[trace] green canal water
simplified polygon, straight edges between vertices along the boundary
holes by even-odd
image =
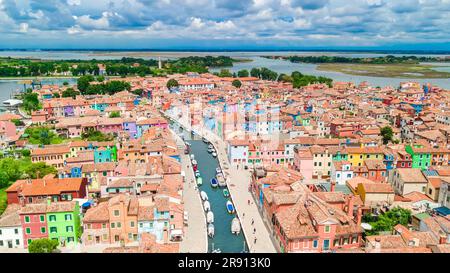
[[[210,181],[216,174],[216,168],[219,167],[219,161],[207,152],[208,144],[205,144],[199,136],[194,136],[173,123],[172,126],[175,132],[183,133],[185,141],[191,144],[191,155],[193,153],[198,164],[198,168],[203,181],[203,185],[199,186],[200,190],[207,193],[211,208],[211,210],[214,214],[215,236],[212,238],[208,237],[209,253],[214,249],[220,249],[222,253],[239,253],[244,251],[248,251],[242,231],[239,235],[233,235],[231,232],[231,223],[236,214],[229,214],[226,208],[226,203],[228,199],[223,196],[222,188],[215,188],[211,187]]]

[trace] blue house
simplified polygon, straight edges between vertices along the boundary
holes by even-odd
[[[383,163],[386,165],[386,170],[389,171],[393,169],[394,167],[394,155],[391,153],[384,153]]]

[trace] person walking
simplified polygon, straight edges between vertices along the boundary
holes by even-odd
[[[252,218],[251,226],[252,225],[253,227],[254,223],[254,219]]]
[[[253,234],[257,233],[256,232],[256,228],[254,228]]]
[[[257,240],[256,236],[254,239],[254,244],[256,244]]]

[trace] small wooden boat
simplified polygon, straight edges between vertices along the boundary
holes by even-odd
[[[218,186],[218,182],[216,178],[212,178],[211,181],[211,185],[214,189],[215,188]]]
[[[207,196],[206,192],[202,191],[200,192],[201,198],[203,201],[207,201],[208,199],[208,194]]]
[[[202,177],[198,177],[197,180],[197,185],[202,185]]]
[[[213,224],[211,222],[209,225],[208,223],[207,230],[208,236],[212,238],[213,236],[214,238],[215,229]]]
[[[233,203],[229,200],[226,202],[226,208],[228,212],[228,213],[233,214],[235,211]]]
[[[204,210],[206,211],[210,211],[211,210],[209,201],[204,201],[203,206],[204,206]]]
[[[231,229],[231,233],[234,234],[238,235],[240,233],[241,229],[241,227],[239,219],[236,217],[232,220]]]
[[[227,198],[228,197],[230,196],[228,189],[224,188],[226,189],[223,189],[223,196]]]
[[[214,221],[214,215],[212,211],[208,211],[206,217],[207,223],[213,223]]]

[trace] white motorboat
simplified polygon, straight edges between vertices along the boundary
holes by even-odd
[[[219,187],[226,187],[226,181],[223,176],[222,174],[218,174],[216,177],[218,182]]]
[[[203,203],[204,209],[206,211],[210,211],[211,207],[210,209],[210,205],[209,201],[204,201],[204,205]]]
[[[200,177],[201,175],[200,176],[200,171],[198,170],[196,170],[195,173],[196,178]]]
[[[238,235],[240,233],[241,229],[241,227],[239,219],[236,217],[232,220],[231,229],[231,233],[234,234]]]
[[[206,217],[207,223],[213,223],[214,221],[214,215],[212,211],[208,211]]]
[[[193,154],[190,155],[191,160],[194,160],[195,159],[195,155]]]
[[[222,172],[221,168],[219,167],[217,167],[216,170],[216,174],[221,174]]]
[[[212,152],[212,156],[215,157],[217,157],[217,153],[216,152]]]
[[[208,149],[214,149],[213,145],[211,144],[209,144],[208,147]]]
[[[205,193],[207,192],[201,191],[200,194],[203,201],[207,201],[208,199],[208,195]]]
[[[214,238],[214,235],[215,229],[213,224],[211,222],[209,225],[208,223],[207,230],[208,236],[212,238],[213,236]]]

